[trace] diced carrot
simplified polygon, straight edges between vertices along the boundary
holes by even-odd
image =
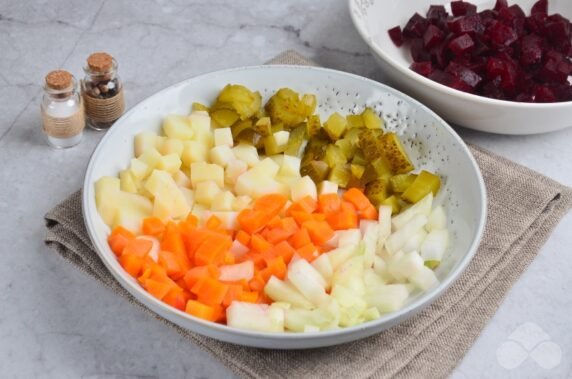
[[[328,214],[326,218],[327,223],[335,230],[344,230],[348,229],[357,228],[358,224],[358,215],[353,211],[342,211],[337,212]]]
[[[193,257],[194,254],[201,244],[207,240],[212,237],[216,238],[220,236],[220,233],[213,231],[201,228],[196,229],[191,231],[187,234],[183,236],[186,249],[189,257]]]
[[[161,219],[154,217],[144,218],[142,226],[142,231],[144,235],[159,236],[165,231],[165,226]]]
[[[268,194],[262,196],[255,200],[253,207],[254,210],[260,210],[266,212],[271,218],[279,214],[282,209],[285,205],[288,200],[287,196],[280,194]]]
[[[237,296],[236,300],[243,302],[256,303],[259,297],[259,292],[253,291],[243,291]]]
[[[288,242],[285,241],[278,243],[272,250],[273,255],[276,257],[282,257],[286,263],[289,263],[296,251],[295,250]]]
[[[121,226],[117,226],[119,227],[114,228],[108,238],[108,242],[112,251],[118,256],[120,256],[129,241],[135,239],[135,235],[130,231]]]
[[[235,263],[236,262],[235,257],[230,251],[227,251],[224,256],[223,261],[222,263],[226,265],[231,265]]]
[[[143,282],[143,287],[152,295],[160,300],[164,298],[173,287],[172,284],[165,281],[160,281],[149,278]]]
[[[294,218],[290,217],[285,217],[280,220],[280,222],[279,227],[283,229],[292,233],[293,233],[299,230],[299,227]]]
[[[341,208],[340,210],[350,212],[357,213],[357,210],[355,206],[351,203],[347,201],[342,201]]]
[[[351,188],[343,194],[343,198],[353,204],[356,208],[356,209],[361,211],[372,204],[362,191],[356,188]]]
[[[204,319],[210,321],[216,321],[218,317],[218,313],[215,307],[207,305],[195,300],[188,300],[185,308],[185,312],[199,318]]]
[[[319,206],[318,209],[323,213],[327,213],[336,212],[340,209],[341,205],[341,200],[337,193],[331,193],[329,194],[323,194],[319,196],[318,201]]]
[[[181,278],[185,274],[184,265],[181,261],[180,257],[175,253],[164,250],[159,251],[159,256],[158,263],[163,267],[164,267],[167,273],[171,278],[176,279]]]
[[[170,280],[165,269],[160,265],[147,256],[143,258],[143,263],[142,272],[138,278],[138,280],[142,285],[145,280],[149,278],[160,281],[165,281]]]
[[[308,244],[312,242],[308,233],[307,229],[301,228],[303,229],[300,229],[289,238],[288,242],[296,249]]]
[[[184,279],[186,286],[189,290],[203,277],[210,277],[214,279],[218,279],[219,275],[219,269],[214,265],[207,265],[205,266],[200,266],[194,267],[187,271],[184,277]]]
[[[378,218],[378,212],[374,206],[370,204],[370,205],[360,212],[360,217],[367,220],[377,220]]]
[[[215,215],[211,215],[208,219],[205,225],[206,228],[212,230],[219,230],[219,229],[222,225],[222,221]]]
[[[272,248],[272,245],[258,234],[253,234],[251,237],[250,246],[253,250],[257,252],[262,253],[271,248]]]
[[[302,227],[307,229],[311,239],[314,244],[319,246],[323,244],[332,238],[334,234],[334,231],[327,222],[323,221],[310,220],[303,223]]]
[[[270,261],[266,269],[265,269],[260,273],[264,281],[267,282],[272,275],[282,280],[286,277],[287,267],[283,257],[279,256]]]
[[[202,277],[191,289],[191,293],[195,293],[198,297],[198,300],[203,303],[209,305],[220,305],[222,302],[225,296],[229,286],[223,283],[218,280],[207,277]]]
[[[326,217],[326,215],[322,213],[315,213],[311,214],[311,219],[317,221],[325,221]]]
[[[286,213],[290,216],[291,212],[298,211],[309,213],[311,213],[315,211],[317,207],[317,202],[311,196],[307,196],[303,198],[298,200],[291,205],[288,209]]]
[[[308,262],[312,262],[315,259],[320,255],[316,247],[316,246],[311,243],[297,249],[297,252],[300,257],[308,261]]]
[[[188,300],[182,290],[177,288],[173,288],[168,292],[162,300],[166,303],[182,311],[184,311],[187,300]]]
[[[269,230],[266,226],[265,228],[261,230],[261,231],[257,234],[265,240],[267,240],[268,236]]]
[[[242,294],[243,290],[243,286],[238,284],[229,284],[228,286],[228,290],[223,300],[222,304],[224,307],[228,307],[232,302],[233,301],[238,300],[239,296]]]
[[[161,249],[170,251],[177,254],[186,255],[186,251],[184,243],[180,232],[177,226],[174,222],[169,222],[166,227],[161,244]]]
[[[262,229],[266,224],[269,220],[268,214],[264,211],[261,210],[245,209],[238,214],[237,219],[238,223],[243,230],[250,234],[256,233]]]
[[[194,215],[191,213],[190,212],[187,216],[186,221],[187,222],[191,224],[191,225],[198,226],[199,221],[198,217]]]
[[[231,245],[230,237],[226,236],[219,235],[218,237],[212,236],[202,243],[195,252],[194,257],[194,261],[195,265],[199,266],[209,264],[219,264],[223,262],[225,254],[229,249]]]
[[[267,241],[271,244],[276,244],[286,240],[294,233],[280,228],[274,228],[269,230],[266,237]]]
[[[140,256],[133,254],[124,254],[119,257],[119,262],[123,269],[133,277],[138,277],[142,271],[144,262],[144,258]]]
[[[280,227],[281,219],[281,217],[277,215],[273,217],[272,217],[268,223],[267,222],[267,227],[274,228]]]
[[[312,219],[312,214],[307,212],[301,211],[294,211],[296,210],[289,212],[289,215],[293,217],[297,224],[301,226],[304,222]]]
[[[123,250],[122,254],[130,254],[137,255],[143,257],[147,255],[153,246],[153,242],[149,240],[145,239],[137,239],[137,238],[129,241]]]
[[[238,240],[242,245],[247,246],[249,245],[251,237],[249,234],[242,230],[240,230],[236,233],[235,240]]]
[[[184,276],[176,280],[175,281],[178,286],[185,290],[188,290],[186,282],[184,280]]]
[[[265,282],[263,278],[260,273],[261,272],[255,272],[253,279],[250,280],[249,285],[251,290],[259,292],[263,290],[265,285]]]

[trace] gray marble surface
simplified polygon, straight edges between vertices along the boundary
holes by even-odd
[[[235,66],[258,64],[289,48],[295,48],[323,65],[379,79],[383,76],[352,26],[344,0],[197,1],[59,0],[0,0],[0,162],[0,234],[2,263],[0,267],[0,378],[209,378],[230,377],[230,373],[212,358],[152,318],[140,312],[73,267],[61,261],[43,245],[45,212],[66,196],[80,187],[89,156],[103,134],[87,132],[83,143],[72,149],[58,152],[47,146],[40,131],[39,106],[42,78],[48,70],[62,67],[79,75],[84,60],[91,51],[107,50],[117,58],[127,91],[127,102],[130,107],[159,89],[200,73]],[[453,378],[544,377],[572,378],[572,297],[570,293],[572,286],[572,216],[567,216],[532,265],[510,292],[502,306],[454,373]],[[459,128],[459,133],[466,139],[539,171],[567,185],[572,185],[572,129],[547,135],[515,137],[488,135]],[[509,370],[507,359],[517,357],[521,349],[505,342],[515,330],[520,330],[536,360],[530,357],[517,367]],[[542,329],[554,343],[549,357],[543,357],[536,344],[534,327]],[[547,369],[550,358],[556,367]]]

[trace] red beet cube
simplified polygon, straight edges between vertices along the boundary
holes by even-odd
[[[459,0],[457,1],[452,1],[451,4],[451,9],[454,16],[456,17],[460,16],[476,14],[477,7],[473,4]]]
[[[484,26],[481,19],[479,15],[475,14],[473,15],[464,16],[450,20],[449,20],[447,24],[450,31],[457,35],[466,34],[464,33],[479,34],[484,31]]]
[[[531,15],[542,15],[547,16],[548,12],[548,0],[539,0],[532,6],[531,11]]]
[[[494,80],[496,78],[500,78],[500,88],[506,91],[512,92],[516,90],[517,83],[518,79],[517,75],[517,71],[515,67],[511,62],[501,59],[494,57],[489,57],[487,64],[487,75],[490,80]]]
[[[495,5],[493,9],[496,11],[498,11],[502,9],[503,8],[507,8],[508,6],[507,0],[497,0]]]
[[[402,46],[403,44],[403,36],[402,31],[400,26],[396,26],[396,27],[389,29],[388,32],[390,38],[394,44],[398,47]]]
[[[556,14],[549,16],[545,24],[545,32],[547,37],[552,41],[567,40],[569,41],[571,37],[571,29],[569,21],[559,14]]]
[[[518,40],[518,36],[514,29],[510,27],[499,22],[494,22],[488,30],[488,34],[493,45],[494,46],[499,47],[508,46]]]
[[[448,18],[448,13],[443,5],[431,5],[427,13],[427,18],[431,23],[436,24],[440,23],[442,21],[446,20],[447,16]]]
[[[433,71],[432,63],[430,62],[413,62],[410,67],[413,71],[426,77],[428,77]]]
[[[424,45],[426,49],[430,49],[437,45],[444,40],[445,34],[435,25],[431,24],[427,29],[423,37]]]
[[[540,103],[545,103],[554,102],[556,101],[556,97],[553,91],[549,88],[546,86],[540,85],[535,87],[534,94],[534,101]]]
[[[563,84],[568,82],[568,76],[572,74],[572,64],[561,54],[555,51],[551,50],[546,54],[546,58],[544,63],[542,67],[539,71],[537,76],[541,80],[548,83],[554,83]]]
[[[429,51],[425,49],[423,39],[419,38],[411,40],[410,45],[411,49],[411,53],[412,59],[416,62],[426,62],[431,60],[431,57]]]
[[[422,38],[429,24],[429,22],[423,17],[416,12],[410,19],[403,30],[403,35],[408,38]]]
[[[474,89],[481,83],[482,79],[479,75],[470,69],[453,61],[454,62],[450,62],[445,71],[451,74],[458,79],[462,80],[466,84],[473,89]]]
[[[431,49],[430,53],[432,60],[438,68],[444,69],[446,66],[449,60],[448,52],[446,48],[448,44],[448,41],[444,41],[432,49]]]
[[[469,34],[464,34],[455,38],[449,43],[448,48],[456,55],[461,55],[469,52],[475,47],[475,43]]]
[[[498,13],[498,19],[503,23],[508,26],[512,27],[519,36],[523,35],[525,30],[524,25],[525,27],[526,17],[524,11],[516,4],[506,8],[502,8]]]
[[[533,65],[541,62],[543,53],[543,41],[540,37],[535,34],[530,34],[523,37],[521,41],[520,56],[520,63],[524,65]]]

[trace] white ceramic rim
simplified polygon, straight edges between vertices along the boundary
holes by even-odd
[[[261,338],[272,338],[279,342],[283,340],[298,340],[316,338],[326,339],[329,337],[342,336],[355,333],[356,331],[378,327],[384,324],[393,325],[404,320],[433,302],[459,277],[471,260],[476,252],[483,234],[487,216],[487,200],[486,189],[481,172],[473,156],[467,146],[457,133],[440,117],[427,107],[416,100],[384,84],[353,74],[326,68],[295,65],[256,65],[216,71],[199,75],[172,85],[144,99],[123,115],[117,122],[135,112],[140,107],[142,103],[169,90],[173,87],[185,85],[194,80],[207,76],[236,71],[267,69],[295,69],[325,72],[334,75],[348,76],[356,80],[365,81],[409,102],[420,109],[433,115],[443,128],[453,136],[469,159],[477,176],[479,186],[481,211],[479,217],[480,221],[477,228],[477,232],[466,255],[458,262],[456,266],[440,284],[430,291],[423,294],[400,310],[383,316],[378,319],[350,327],[327,331],[299,333],[268,333],[238,329],[201,319],[169,306],[151,295],[140,286],[135,285],[124,278],[127,274],[114,270],[110,260],[117,258],[103,253],[104,249],[109,247],[102,241],[95,240],[96,231],[90,217],[97,216],[87,214],[89,198],[94,197],[94,189],[90,180],[93,169],[101,149],[109,139],[113,138],[116,129],[112,127],[100,141],[92,154],[86,171],[82,196],[82,213],[89,237],[97,253],[113,276],[126,290],[144,305],[148,302],[159,308],[218,332],[231,334],[238,337]],[[280,349],[278,345],[274,348]]]
[[[450,95],[457,96],[465,100],[481,102],[485,104],[501,106],[511,106],[515,108],[525,108],[550,109],[572,105],[572,101],[547,103],[532,103],[493,99],[483,96],[468,93],[448,87],[416,73],[407,67],[402,66],[390,56],[384,52],[382,48],[370,38],[368,33],[361,27],[354,13],[354,0],[348,0],[348,4],[350,16],[355,29],[357,30],[361,37],[371,49],[389,64],[401,73],[410,78],[418,81],[428,86],[437,91]]]

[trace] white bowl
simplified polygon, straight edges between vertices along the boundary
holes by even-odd
[[[411,16],[416,12],[424,16],[430,5],[446,5],[450,12],[450,0],[417,0],[413,1],[393,0],[349,0],[350,13],[355,27],[369,47],[373,55],[385,72],[389,81],[398,88],[426,104],[449,122],[472,129],[493,133],[508,134],[530,134],[550,132],[572,126],[572,102],[566,102],[542,104],[519,103],[492,99],[455,90],[424,77],[408,69],[412,61],[408,47],[396,47],[387,34],[387,30],[398,25],[403,28]],[[568,0],[549,0],[549,13],[560,13],[566,17],[572,17],[572,3]],[[495,2],[491,0],[471,0],[480,10],[493,8]],[[527,14],[536,0],[523,0],[517,2]]]
[[[479,244],[486,217],[486,196],[482,176],[468,148],[454,131],[441,119],[427,108],[409,97],[381,84],[355,75],[327,69],[296,66],[257,66],[220,71],[192,78],[163,90],[140,103],[128,112],[107,132],[93,154],[86,173],[82,202],[85,224],[97,253],[112,274],[134,297],[156,313],[182,327],[197,333],[231,343],[257,347],[286,349],[319,347],[343,343],[375,334],[406,319],[432,302],[459,276],[471,259]],[[444,178],[444,185],[436,200],[445,204],[451,221],[450,227],[454,238],[451,249],[437,273],[441,281],[438,287],[412,300],[400,311],[385,315],[380,319],[350,328],[323,332],[300,334],[289,333],[275,334],[245,331],[202,320],[168,306],[147,293],[139,284],[122,269],[106,241],[109,230],[96,211],[94,184],[97,179],[106,175],[114,175],[127,166],[133,155],[133,139],[136,134],[145,130],[159,131],[162,118],[169,113],[188,114],[192,102],[211,103],[222,87],[229,83],[242,84],[261,93],[266,100],[273,92],[282,87],[289,87],[299,92],[316,94],[319,102],[319,112],[322,117],[335,111],[346,112],[353,110],[360,111],[366,104],[383,113],[389,128],[402,135],[405,146],[416,165],[438,172]]]

